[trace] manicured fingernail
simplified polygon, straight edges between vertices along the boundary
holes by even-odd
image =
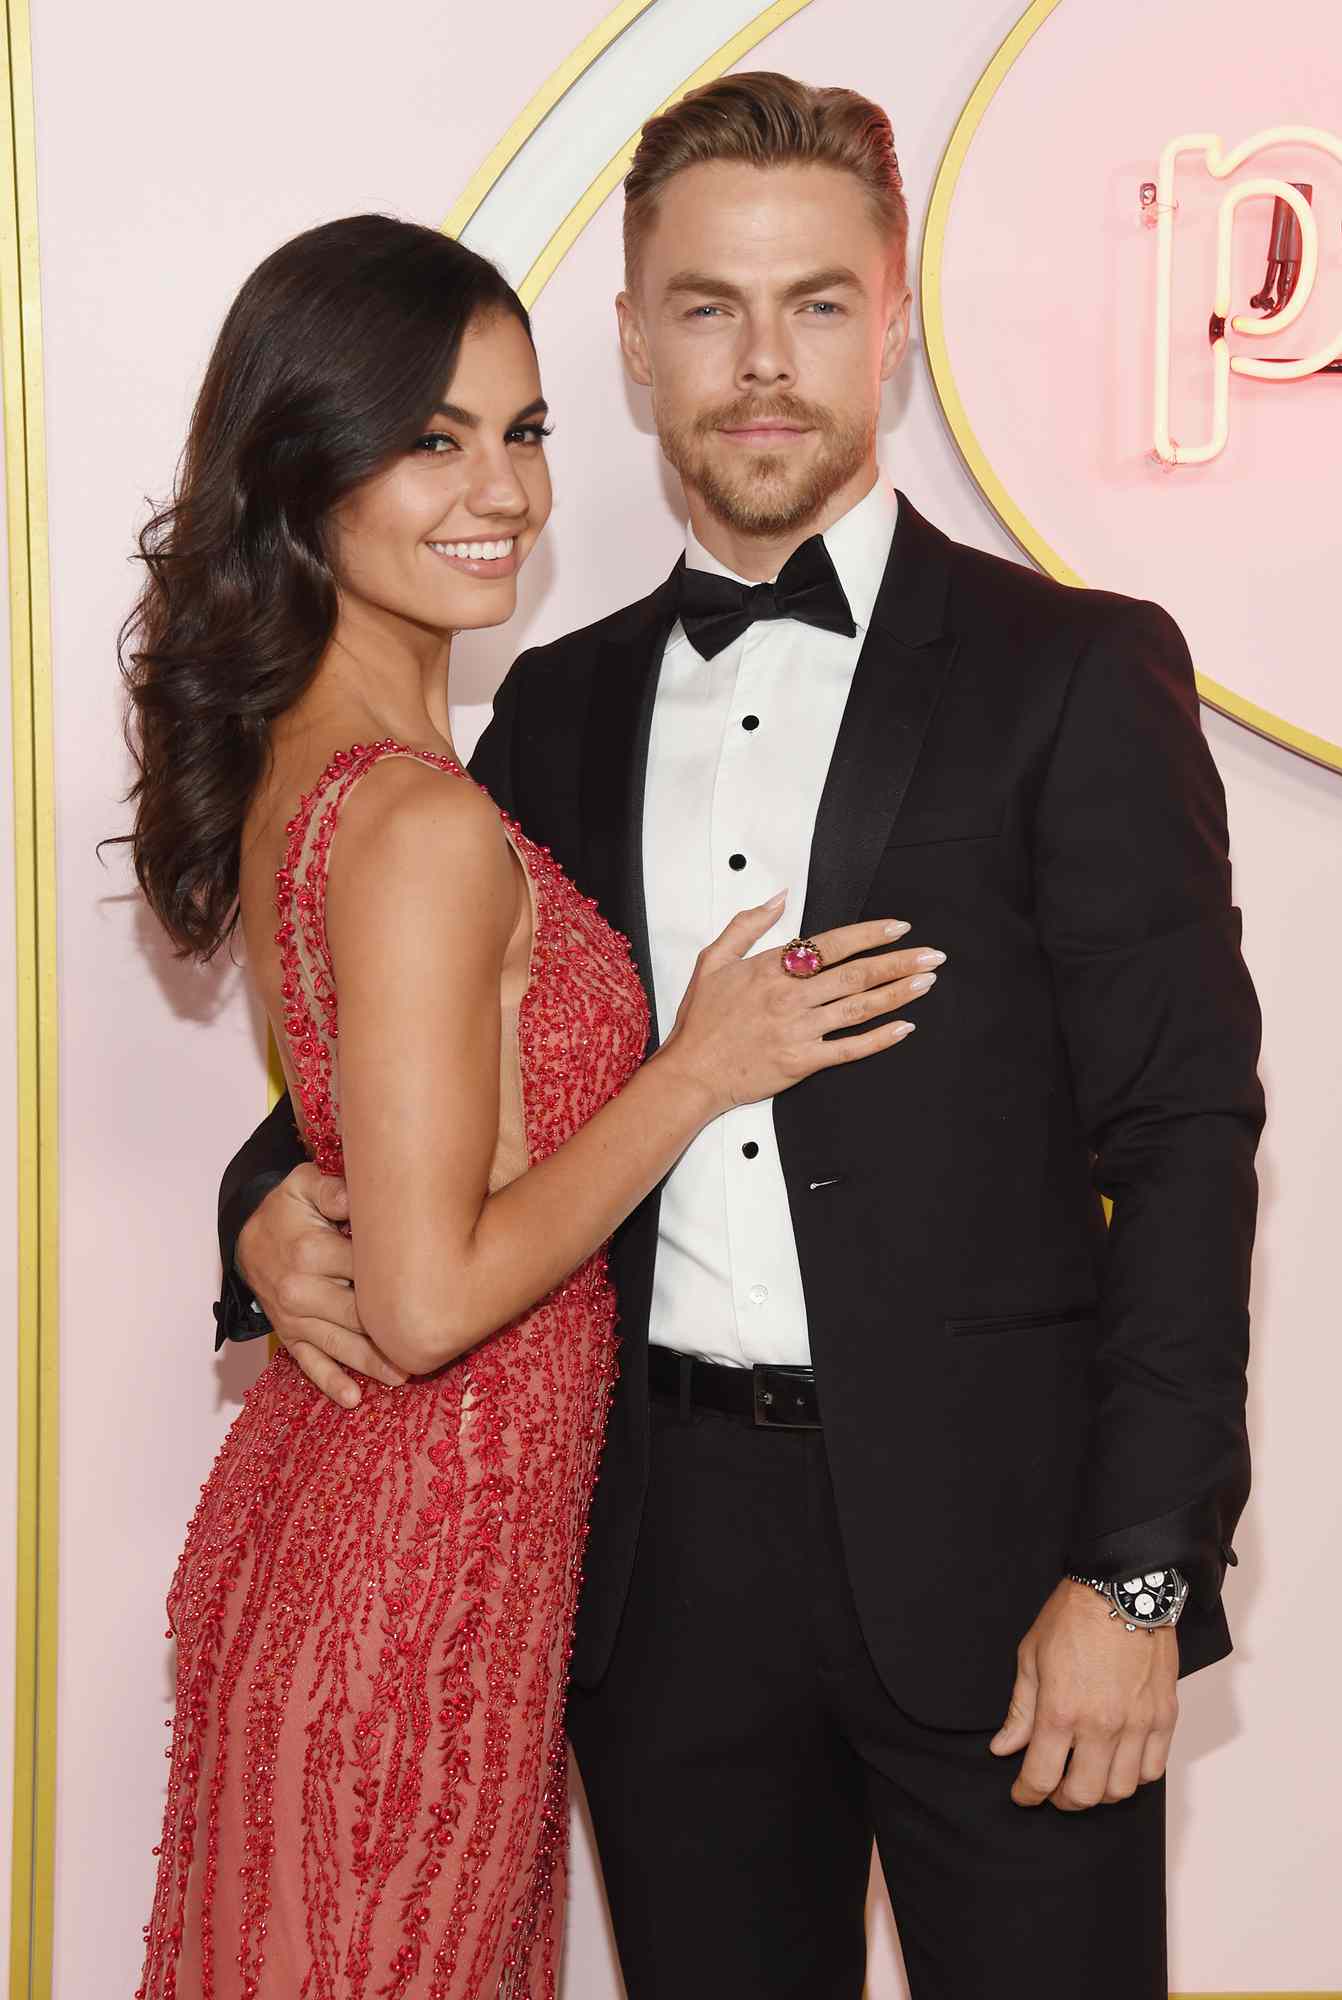
[[[886,924],[884,928],[884,934],[889,937],[895,938],[905,935],[910,930],[911,926],[908,922],[900,921],[893,921]]]
[[[936,983],[937,975],[933,973],[925,973],[917,976],[909,981],[910,992],[917,994],[927,991]]]
[[[770,907],[785,902],[789,891],[785,889],[778,892],[768,900],[764,907]]]
[[[344,1406],[348,1408],[356,1407],[361,1399],[361,1392],[352,1384],[341,1390],[341,1400]]]
[[[916,1024],[912,1022],[903,1022],[895,1029],[895,1037],[896,1041],[904,1039],[916,1031]]]
[[[919,967],[930,968],[938,967],[946,962],[946,954],[940,950],[928,949],[917,953],[915,962]]]

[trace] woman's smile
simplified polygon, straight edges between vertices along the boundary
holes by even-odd
[[[430,541],[425,544],[440,560],[462,573],[488,580],[502,580],[515,575],[518,568],[518,538],[515,534],[491,539],[447,541]]]

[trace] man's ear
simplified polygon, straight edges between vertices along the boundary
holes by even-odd
[[[887,381],[895,374],[907,346],[910,332],[912,293],[905,284],[894,302],[884,335],[880,380]]]
[[[616,309],[621,349],[627,374],[634,382],[642,386],[651,386],[652,375],[644,332],[636,303],[628,291],[622,291],[616,298]]]

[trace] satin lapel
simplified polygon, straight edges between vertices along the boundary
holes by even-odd
[[[629,938],[653,1019],[653,1047],[658,1039],[643,873],[643,816],[648,750],[654,704],[665,644],[676,618],[673,577],[630,613],[627,632],[602,640],[594,670],[591,704],[583,737],[580,803],[583,889],[595,899],[604,918]]]
[[[859,659],[819,805],[813,839],[802,933],[809,936],[857,920],[911,782],[931,719],[960,641],[944,627],[951,544],[918,515],[901,493],[899,519],[889,562]]]

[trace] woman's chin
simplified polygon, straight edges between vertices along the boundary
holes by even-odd
[[[437,604],[432,622],[442,630],[454,633],[494,628],[508,622],[514,614],[517,604],[516,579],[510,578],[472,592],[467,597],[455,592],[450,609]]]
[[[473,608],[473,615],[463,616],[452,628],[458,632],[490,629],[507,623],[516,612],[517,596],[515,589],[509,593],[507,602],[489,606],[481,605]]]

